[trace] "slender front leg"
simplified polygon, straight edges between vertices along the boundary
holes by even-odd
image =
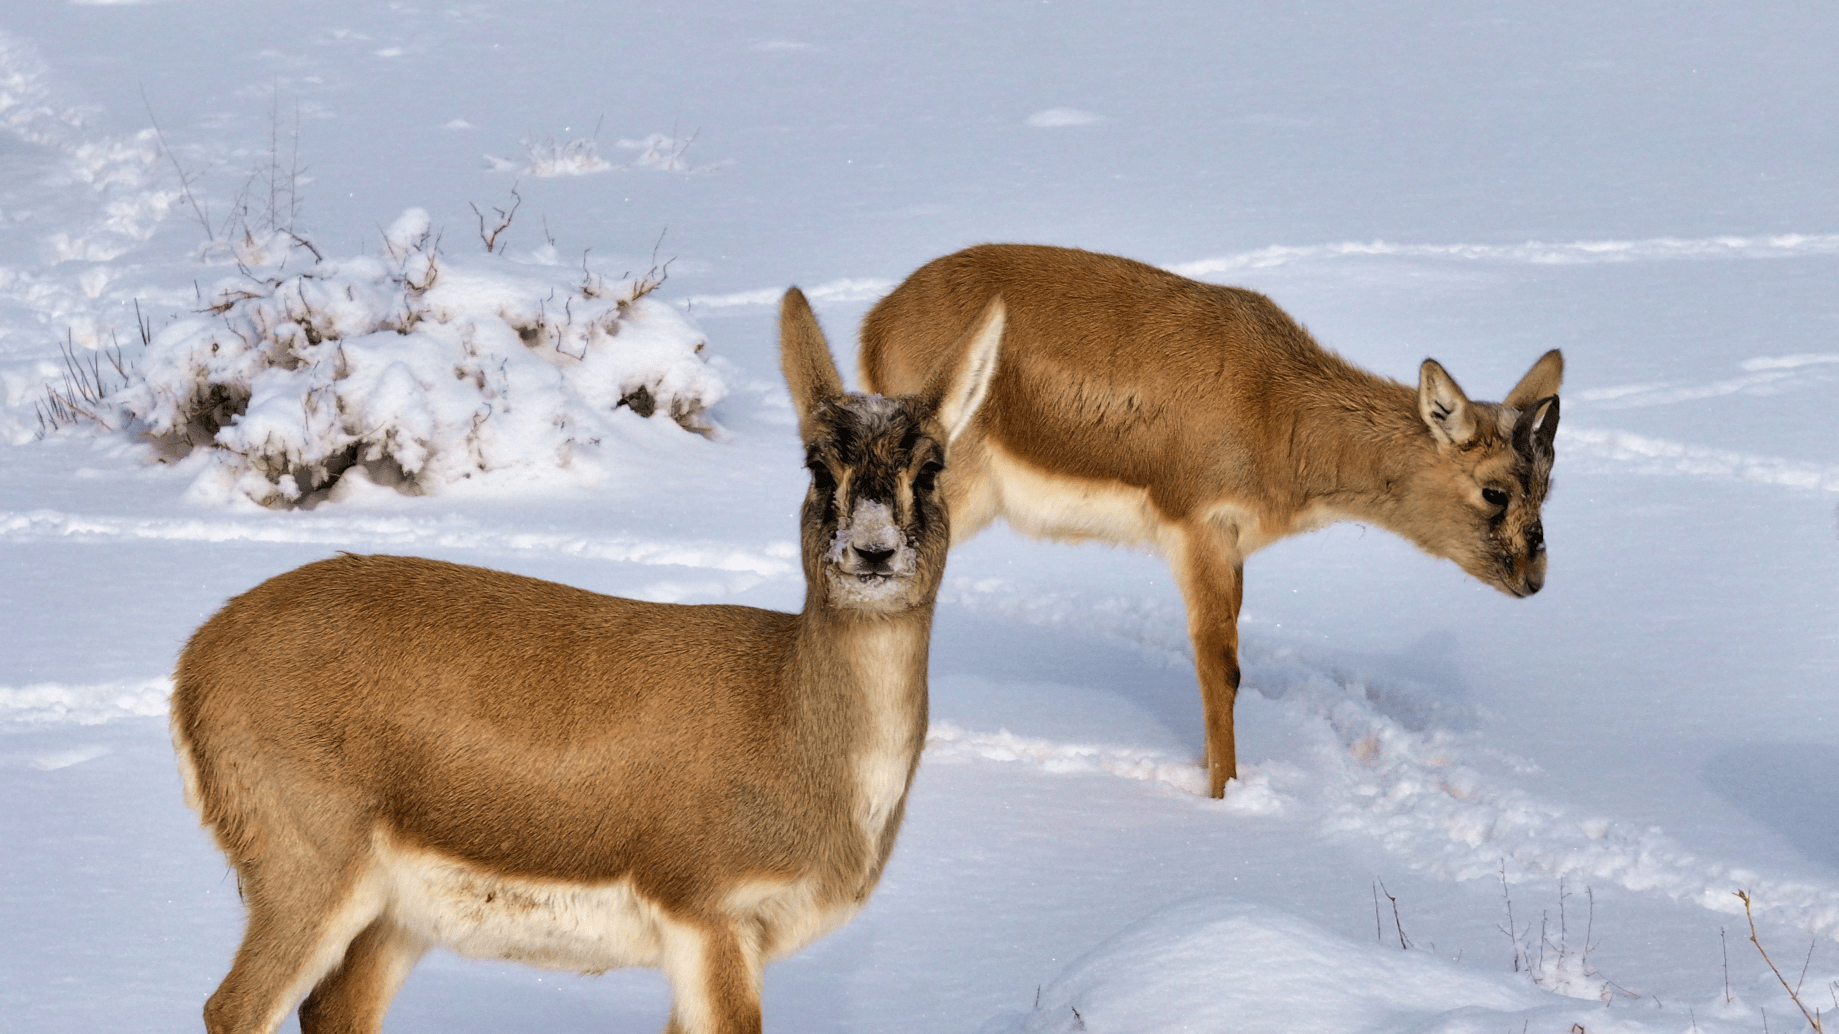
[[[1236,531],[1197,522],[1182,529],[1178,555],[1170,556],[1171,567],[1183,593],[1203,706],[1210,797],[1223,799],[1226,783],[1237,776],[1233,711],[1240,680],[1236,623],[1242,597],[1242,559],[1238,552]]]
[[[762,1017],[760,998],[762,967],[757,952],[751,950],[732,924],[702,926],[668,921],[663,931],[665,952],[664,969],[672,990],[672,1012],[664,1034],[762,1034]]]

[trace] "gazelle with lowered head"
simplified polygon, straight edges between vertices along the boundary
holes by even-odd
[[[1236,772],[1233,709],[1240,678],[1237,629],[1244,557],[1279,539],[1344,519],[1388,528],[1511,596],[1529,596],[1545,582],[1546,554],[1540,516],[1552,469],[1563,363],[1557,349],[1544,354],[1501,403],[1471,401],[1435,360],[1424,360],[1416,389],[1362,370],[1322,347],[1267,297],[1248,290],[1205,284],[1125,258],[1044,246],[980,245],[923,266],[873,308],[863,322],[861,360],[865,386],[877,392],[910,391],[963,360],[962,336],[994,296],[1008,307],[1002,364],[944,479],[956,542],[967,539],[999,517],[1026,534],[1070,540],[1097,540],[1146,547],[1167,559],[1183,593],[1202,697],[1210,794],[1219,798]]]
[[[188,798],[234,867],[249,915],[230,973],[204,1008],[211,1034],[271,1033],[298,1003],[304,1033],[377,1031],[394,992],[428,947],[590,973],[627,965],[662,968],[673,988],[669,1032],[759,1032],[762,967],[841,925],[866,902],[892,849],[927,730],[927,642],[949,542],[948,511],[937,483],[951,441],[968,426],[990,383],[1003,321],[1000,303],[988,304],[952,367],[899,399],[846,394],[810,307],[795,288],[781,305],[782,356],[812,477],[800,518],[806,597],[803,612],[636,602],[501,572],[422,559],[345,555],[284,573],[233,599],[193,635],[178,663],[172,727]]]

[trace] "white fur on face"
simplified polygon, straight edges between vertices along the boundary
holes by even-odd
[[[876,610],[902,605],[909,593],[911,579],[917,570],[917,557],[897,522],[889,504],[873,500],[857,500],[847,521],[840,525],[826,554],[829,565],[826,576],[831,588],[833,601],[842,606]],[[869,565],[857,551],[893,551],[884,568]]]

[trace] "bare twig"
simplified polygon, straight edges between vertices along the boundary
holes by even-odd
[[[1594,946],[1592,941],[1594,920],[1594,899],[1593,888],[1587,886],[1586,890],[1589,906],[1587,915],[1586,936],[1582,957],[1582,964],[1587,972],[1589,955]]]
[[[1560,876],[1558,883],[1558,900],[1560,915],[1560,940],[1558,945],[1561,961],[1568,953],[1568,928],[1566,914],[1566,902],[1568,895],[1564,876]]]
[[[470,204],[479,221],[479,234],[489,254],[496,251],[499,237],[511,224],[518,209],[521,205],[522,199],[515,182],[510,192],[515,202],[509,210],[493,207],[497,219],[496,223],[488,232],[485,217],[476,204]]]
[[[313,254],[316,261],[324,263],[323,255],[310,240],[298,234],[294,233],[290,230],[288,234],[292,241],[297,245],[303,247]]]
[[[1723,963],[1724,993],[1726,1004],[1730,1004],[1734,1000],[1729,987],[1728,954],[1725,929],[1720,925],[1720,941]]]
[[[1496,927],[1508,936],[1514,949],[1513,967],[1515,972],[1521,972],[1523,968],[1530,969],[1530,960],[1523,960],[1523,951],[1522,944],[1523,932],[1519,930],[1513,915],[1512,904],[1506,876],[1503,857],[1499,870],[1503,894],[1503,900],[1506,917],[1506,925]]]
[[[1383,881],[1379,881],[1380,890],[1391,903],[1394,916],[1395,926],[1402,950],[1408,950],[1412,946],[1403,931],[1396,897],[1391,895],[1383,883]]]
[[[1746,891],[1740,890],[1734,893],[1744,903],[1745,913],[1750,929],[1750,939],[1799,1009],[1816,1034],[1824,1034],[1821,1018],[1815,1013],[1809,1011],[1798,995],[1796,988],[1790,987],[1760,942],[1753,919],[1752,900]]]
[[[1383,931],[1380,908],[1378,898],[1378,882],[1376,878],[1372,885],[1372,893],[1375,921],[1376,942],[1383,942]]]
[[[175,153],[167,143],[160,126],[143,89],[142,98],[162,150],[172,163],[179,178],[182,196],[191,208],[207,235],[208,239],[214,242],[215,238],[208,215],[202,208],[191,191],[191,184],[196,177],[188,175],[181,165]]]
[[[651,265],[645,274],[633,281],[630,294],[618,302],[617,308],[619,317],[623,318],[632,304],[660,288],[668,279],[668,271],[675,258],[667,259],[661,266],[656,259],[663,240],[668,232],[668,227],[664,227],[654,245],[651,255]],[[630,273],[624,273],[620,279],[627,279]]]
[[[298,99],[296,95],[294,102],[294,114],[288,180],[288,191],[289,201],[288,224],[291,234],[297,218],[298,210],[298,179],[301,172],[299,161],[299,134],[300,124]]]
[[[277,75],[271,87],[271,135],[268,174],[269,189],[264,219],[271,228],[277,226],[279,221],[278,200],[279,174],[278,147],[278,97],[279,87]]]

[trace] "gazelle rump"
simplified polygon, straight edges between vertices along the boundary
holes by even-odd
[[[969,538],[1000,516],[1026,534],[1068,540],[1097,540],[1148,548],[1167,559],[1184,595],[1202,698],[1210,793],[1219,798],[1237,771],[1232,710],[1239,682],[1236,629],[1245,556],[1279,539],[1345,519],[1384,526],[1512,596],[1538,592],[1547,567],[1540,512],[1550,482],[1563,362],[1557,349],[1544,354],[1501,403],[1471,401],[1438,362],[1424,360],[1416,389],[1361,370],[1323,347],[1267,297],[1249,290],[1204,284],[1125,258],[1045,246],[982,245],[924,265],[871,310],[862,326],[861,364],[865,386],[881,393],[911,390],[959,361],[964,333],[994,296],[1008,307],[1002,365],[944,480],[957,542]]]
[[[378,1030],[393,994],[428,947],[586,972],[633,965],[662,968],[673,987],[669,1032],[758,1032],[762,967],[842,924],[868,900],[893,846],[928,724],[926,671],[932,611],[949,544],[947,510],[937,481],[951,438],[967,426],[988,386],[1004,319],[992,303],[953,368],[898,399],[846,394],[807,300],[794,288],[781,304],[781,351],[813,480],[800,514],[806,603],[797,615],[736,606],[684,606],[630,601],[497,571],[414,558],[346,555],[301,567],[237,596],[195,633],[178,661],[172,730],[188,797],[235,869],[249,917],[230,972],[204,1009],[211,1034],[271,1033],[298,1003],[305,1034]]]

